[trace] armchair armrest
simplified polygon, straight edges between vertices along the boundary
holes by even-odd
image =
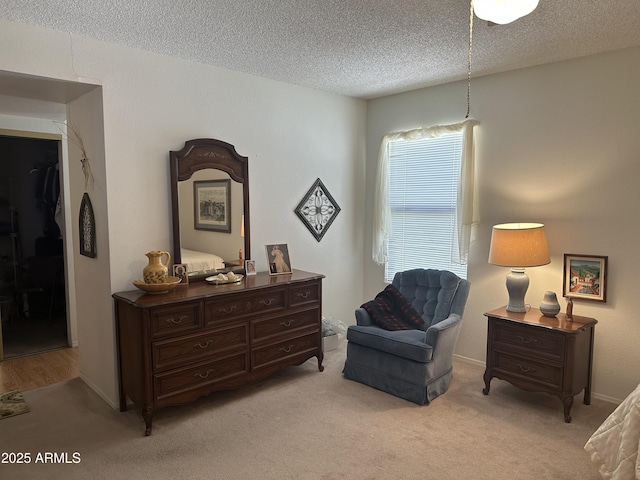
[[[357,308],[355,311],[356,323],[360,326],[370,326],[374,325],[374,323],[370,317],[369,313],[363,308]]]
[[[453,344],[457,338],[457,331],[456,329],[461,321],[461,316],[457,314],[452,314],[446,319],[441,321],[436,324],[429,327],[426,332],[426,343],[431,346],[435,347],[438,342],[440,337],[446,337],[454,334]]]

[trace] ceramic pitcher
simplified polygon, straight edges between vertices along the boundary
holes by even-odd
[[[145,253],[149,260],[148,265],[144,267],[143,274],[144,282],[148,284],[153,284],[166,283],[168,278],[168,266],[171,258],[169,253],[165,251],[150,251]],[[163,264],[161,261],[163,256],[166,256],[166,260]]]

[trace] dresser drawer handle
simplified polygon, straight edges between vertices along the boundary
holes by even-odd
[[[290,345],[286,347],[282,347],[279,349],[285,353],[290,353],[292,351],[293,345]]]
[[[199,342],[193,345],[194,348],[198,347],[202,349],[204,349],[208,347],[212,342],[211,340],[207,340],[205,344],[203,346],[202,342]]]
[[[534,344],[538,342],[538,340],[534,338],[529,337],[525,337],[521,335],[519,335],[516,337],[521,343],[526,344]]]
[[[181,315],[176,319],[174,318],[170,318],[166,319],[166,323],[179,324],[180,324],[189,317],[185,315]]]
[[[194,374],[194,377],[198,378],[205,379],[213,372],[213,369],[208,369],[205,374],[203,374],[200,372]]]
[[[523,366],[522,364],[518,363],[516,365],[520,370],[523,373],[528,373],[535,372],[535,368]]]
[[[273,304],[275,300],[274,298],[270,298],[267,300],[263,299],[259,300],[258,304],[265,306],[269,306]]]
[[[297,293],[297,296],[302,298],[305,299],[309,297],[310,296],[310,292],[308,291],[304,291],[306,292],[301,292]]]
[[[285,327],[291,327],[293,325],[294,321],[295,320],[288,320],[286,321],[280,322],[280,326],[281,325]]]
[[[229,314],[233,312],[237,307],[236,305],[232,305],[228,307],[223,307],[219,308],[219,312],[222,313]]]

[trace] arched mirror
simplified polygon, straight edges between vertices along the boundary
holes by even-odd
[[[223,270],[244,268],[243,258],[250,258],[250,234],[248,158],[239,155],[231,144],[216,139],[196,139],[187,141],[180,151],[170,151],[170,161],[174,251],[173,262],[187,264],[190,279],[199,279]]]

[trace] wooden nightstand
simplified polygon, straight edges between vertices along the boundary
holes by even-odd
[[[564,404],[564,419],[568,424],[571,420],[570,411],[574,397],[584,389],[584,405],[590,405],[594,334],[596,319],[574,315],[572,322],[563,314],[559,314],[555,317],[545,317],[536,307],[525,313],[506,312],[506,306],[483,314],[488,318],[486,369],[484,375],[485,386],[483,393],[489,395],[491,378],[495,377],[504,380],[524,390],[535,392],[545,392],[558,397]]]

